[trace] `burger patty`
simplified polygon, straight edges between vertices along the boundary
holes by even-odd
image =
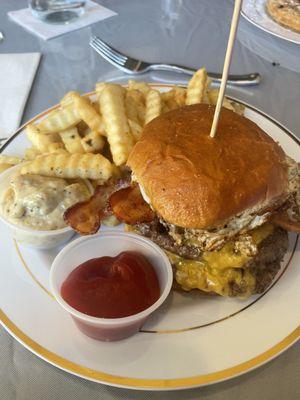
[[[288,248],[288,235],[286,231],[280,228],[276,228],[273,233],[270,235],[259,244],[257,254],[247,263],[243,269],[247,269],[252,273],[255,278],[256,284],[253,294],[262,293],[271,283],[280,268],[280,264]],[[236,285],[234,282],[231,284],[232,296],[240,296],[247,289],[241,285]]]
[[[255,278],[255,286],[250,294],[262,293],[270,284],[279,270],[281,262],[288,247],[288,236],[286,231],[277,226],[272,233],[257,246],[257,252],[240,270],[243,274],[245,270]],[[201,257],[202,252],[198,247],[184,245],[180,246],[169,236],[165,227],[157,220],[150,223],[139,224],[134,227],[136,231],[147,237],[166,250],[185,258],[197,260]],[[242,280],[238,283],[234,280],[229,282],[229,296],[235,296],[242,297],[249,294],[247,279]]]
[[[134,226],[134,228],[138,231],[144,236],[149,238],[158,245],[166,250],[181,256],[182,257],[192,259],[199,259],[202,253],[202,251],[199,247],[186,245],[187,244],[181,245],[177,244],[173,238],[169,235],[166,227],[156,218],[152,222],[148,223],[141,223]]]

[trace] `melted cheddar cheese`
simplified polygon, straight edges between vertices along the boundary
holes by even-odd
[[[247,268],[243,268],[247,262],[252,257],[234,251],[234,240],[226,243],[219,251],[204,252],[201,260],[188,260],[169,252],[166,252],[171,262],[175,267],[175,277],[176,281],[184,290],[188,291],[194,289],[199,289],[206,292],[213,292],[225,296],[230,296],[232,291],[232,285],[239,286],[241,293],[241,297],[248,297],[253,293],[256,283],[255,278]],[[269,224],[265,224],[247,233],[252,237],[252,242],[257,245],[273,232],[273,226]]]
[[[232,296],[232,284],[240,288],[240,293],[239,297],[246,298],[253,294],[256,284],[255,276],[244,266],[251,257],[234,250],[234,240],[226,243],[221,249],[216,251],[204,252],[200,260],[194,260],[186,259],[168,251],[164,250],[175,269],[174,276],[176,281],[184,291],[189,291],[193,289],[198,289],[207,292],[213,292],[223,296]],[[274,229],[273,225],[267,223],[248,232],[247,235],[251,236],[253,245],[258,245],[266,238],[273,233]],[[127,225],[125,229],[128,231],[133,231],[140,234],[137,230]]]
[[[241,268],[250,257],[248,257],[244,254],[234,251],[234,241],[229,241],[219,250],[217,251],[204,252],[203,257],[204,261],[208,263],[211,268],[221,269],[230,268]],[[273,232],[273,226],[270,224],[265,224],[247,233],[251,236],[253,244],[257,245],[268,236]]]

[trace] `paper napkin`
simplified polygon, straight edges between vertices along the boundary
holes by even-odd
[[[72,31],[77,30],[118,14],[115,12],[92,1],[86,1],[85,13],[81,16],[68,24],[61,24],[63,25],[45,23],[33,16],[29,8],[8,12],[8,15],[12,20],[20,25],[27,30],[45,40],[53,38]]]
[[[0,138],[5,138],[10,136],[19,126],[27,99],[39,64],[41,53],[20,53],[18,54],[0,54],[0,69],[1,73],[0,86]]]

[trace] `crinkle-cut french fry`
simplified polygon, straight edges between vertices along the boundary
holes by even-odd
[[[116,87],[118,88],[120,94],[121,92],[124,97],[127,89],[123,86],[119,84],[115,83],[108,83],[102,82],[96,84],[96,91],[99,96],[98,99],[98,103],[100,99],[100,94],[102,93],[104,89],[107,90],[107,88]],[[101,115],[102,115],[101,106],[100,104],[99,106],[99,110]]]
[[[49,151],[48,150],[48,148],[50,144],[59,142],[60,138],[57,134],[46,134],[40,133],[40,132],[36,125],[31,125],[31,124],[26,127],[26,133],[29,140],[30,140],[34,147],[38,149],[41,153]]]
[[[132,97],[135,101],[136,103],[140,103],[145,104],[145,95],[143,93],[136,89],[132,89],[128,88],[126,92],[126,96],[128,96]]]
[[[240,115],[244,115],[245,110],[245,106],[244,106],[241,104],[237,103],[233,101],[230,101],[231,105],[234,107],[234,111],[238,114]]]
[[[130,91],[127,91],[125,97],[125,109],[127,118],[133,121],[138,123],[139,122],[138,111],[138,103],[135,97],[133,96],[132,95]]]
[[[76,97],[74,103],[82,119],[88,126],[92,131],[95,131],[105,136],[106,134],[103,120],[99,113],[95,109],[90,103],[88,99],[81,97]]]
[[[104,82],[97,82],[95,86],[97,95],[99,95],[103,89],[106,85],[106,83]]]
[[[168,111],[185,105],[186,103],[186,89],[181,87],[175,86],[169,91],[161,93],[161,96],[163,101],[163,105],[164,111]]]
[[[30,147],[30,148],[25,149],[25,153],[24,156],[25,160],[32,160],[36,158],[37,156],[41,155],[41,153],[38,149],[34,147]]]
[[[186,105],[198,104],[203,102],[205,96],[207,81],[207,74],[205,68],[202,68],[197,71],[196,72],[190,80],[188,84],[186,100]]]
[[[43,155],[50,154],[64,154],[69,155],[70,153],[64,148],[59,148],[55,150],[56,149],[52,149],[54,150],[48,153],[44,153]]]
[[[136,90],[140,91],[143,95],[147,95],[147,94],[151,89],[151,88],[148,84],[144,82],[140,82],[132,80],[129,80],[128,82],[128,86],[129,90],[135,89]]]
[[[130,119],[128,119],[128,123],[132,134],[136,142],[137,141],[140,139],[142,132],[143,129],[141,125],[137,122]]]
[[[173,89],[169,91],[161,93],[162,105],[162,114],[171,110],[171,109],[168,103],[170,103],[172,100],[172,104],[175,100],[175,93]],[[177,103],[176,106],[175,108],[177,108]]]
[[[211,89],[208,93],[209,103],[213,105],[216,105],[218,97],[219,91],[219,89]],[[224,98],[226,98],[225,96]]]
[[[124,99],[124,89],[120,85],[110,84],[106,84],[99,96],[99,100],[101,112],[104,121],[106,133],[114,163],[118,166],[126,163],[129,154],[134,144],[134,140],[129,128],[125,112]]]
[[[74,100],[74,96],[78,95],[79,96],[81,95],[78,92],[74,91],[70,91],[65,94],[65,95],[61,100],[60,102],[61,106],[66,107],[68,105],[72,104]]]
[[[110,164],[112,165],[112,177],[116,179],[121,178],[124,172],[123,169],[123,167],[118,167],[114,164]],[[103,184],[103,180],[93,179],[95,180],[89,180],[95,189],[96,187]]]
[[[208,94],[209,104],[216,105],[218,97],[219,91],[219,89],[213,89],[208,92]],[[231,110],[234,111],[234,108],[226,97],[224,97],[222,106]]]
[[[85,135],[81,140],[81,145],[85,152],[89,152],[93,153],[98,152],[104,147],[105,142],[104,138],[99,132],[95,131],[93,131],[88,128],[85,133]]]
[[[164,92],[161,93],[161,97],[163,102],[165,102],[170,99],[174,99],[175,97],[175,91],[173,87],[171,90]]]
[[[97,100],[98,101],[91,102],[91,105],[97,113],[101,116],[100,113],[99,101]]]
[[[163,114],[169,111],[170,111],[170,109],[167,104],[168,103],[163,103],[162,106],[162,110],[161,114]]]
[[[178,107],[184,106],[186,102],[186,99],[187,91],[185,88],[177,86],[176,85],[173,89],[175,94],[174,96]]]
[[[82,118],[73,103],[72,103],[65,106],[55,110],[49,113],[41,122],[36,125],[37,129],[42,133],[57,133],[59,132],[77,125],[81,120]]]
[[[137,112],[138,119],[137,123],[138,121],[142,127],[145,123],[145,109],[146,111],[145,104],[145,99],[143,94],[137,90],[135,89],[131,89],[133,90],[128,90],[126,94],[126,98],[130,98],[129,102],[133,103],[134,102]]]
[[[156,90],[151,89],[147,94],[146,97],[146,107],[145,124],[149,123],[152,120],[161,114],[162,108],[162,100],[159,92]]]
[[[73,153],[84,153],[85,151],[81,143],[81,138],[76,127],[74,127],[65,130],[59,133],[60,136],[65,147],[68,152]]]
[[[172,99],[167,100],[167,104],[169,108],[169,110],[173,110],[178,108],[178,106],[176,100],[171,98]]]
[[[241,115],[243,115],[244,111],[244,107],[241,105],[232,101],[231,101],[225,97],[224,97],[222,106],[237,113]],[[209,104],[216,105],[218,97],[219,91],[219,89],[213,89],[208,92],[208,94]]]
[[[57,153],[46,154],[38,157],[34,160],[27,163],[21,168],[21,174],[28,174],[26,173],[38,174],[46,176],[53,176],[72,179],[78,178],[87,179],[97,179],[103,183],[111,177],[113,169],[109,160],[99,154],[72,154],[59,152]]]
[[[142,127],[143,126],[145,125],[146,108],[144,105],[140,104],[139,103],[138,110],[139,121]]]
[[[125,99],[125,105],[126,113],[131,132],[136,142],[140,138],[142,130],[142,126],[140,122],[138,109],[139,107],[139,103],[135,97],[131,95],[130,91],[129,90],[126,94]]]
[[[205,87],[202,103],[206,104],[210,104],[208,93],[210,89],[211,81],[211,80],[207,75],[206,80]]]
[[[167,92],[161,93],[162,103],[162,113],[178,108],[178,105],[175,98],[175,92],[173,88],[172,90],[171,90]]]
[[[16,156],[12,156],[8,155],[0,154],[0,164],[4,164],[2,163],[14,165],[18,164],[23,161],[21,157]]]
[[[66,151],[63,143],[59,142],[57,142],[49,144],[47,153],[53,153],[59,151]]]
[[[99,113],[99,105],[97,112],[91,104],[90,99],[83,97],[82,98],[78,92],[69,92],[67,96],[66,101],[73,103],[81,118],[87,125],[92,131],[96,131],[104,135],[105,135],[104,124],[102,119]]]
[[[13,165],[14,164],[6,163],[0,163],[0,173],[1,173],[6,170],[12,167]]]

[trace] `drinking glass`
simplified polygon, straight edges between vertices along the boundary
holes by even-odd
[[[80,16],[84,13],[84,9],[86,0],[29,0],[29,7],[33,15],[39,19],[45,22],[53,24],[66,24],[72,21]]]

